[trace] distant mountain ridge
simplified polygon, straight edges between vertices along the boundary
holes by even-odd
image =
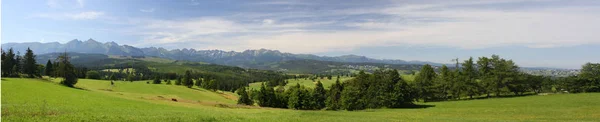
[[[76,39],[63,44],[57,42],[43,43],[38,42],[18,43],[10,43],[2,44],[2,49],[7,49],[12,47],[15,51],[25,51],[29,46],[37,54],[42,54],[67,51],[68,52],[90,53],[110,55],[133,56],[153,56],[176,60],[182,60],[202,62],[243,67],[246,68],[252,68],[257,65],[262,65],[285,61],[298,60],[313,60],[339,62],[362,63],[404,64],[421,64],[442,65],[439,63],[416,61],[411,61],[384,59],[376,59],[355,55],[347,55],[331,57],[327,56],[320,56],[309,54],[296,54],[281,52],[277,50],[269,50],[265,49],[253,50],[247,50],[240,52],[216,50],[204,50],[186,49],[188,48],[168,50],[164,48],[151,47],[139,48],[127,45],[120,45],[114,42],[101,43],[95,40],[91,39],[84,41]]]

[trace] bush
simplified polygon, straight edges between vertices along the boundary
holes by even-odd
[[[88,71],[86,74],[86,78],[89,79],[100,79],[101,78],[99,73],[96,71]]]

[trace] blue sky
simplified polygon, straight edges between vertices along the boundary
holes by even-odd
[[[376,58],[431,61],[449,64],[453,58],[465,59],[470,56],[477,57],[498,54],[502,57],[515,60],[520,66],[535,67],[577,68],[585,62],[600,62],[600,0],[463,0],[459,1],[439,0],[396,0],[392,1],[338,0],[310,0],[296,1],[278,0],[274,1],[232,0],[184,0],[178,1],[152,0],[3,0],[1,4],[1,43],[18,42],[65,42],[75,39],[85,40],[91,38],[103,42],[113,42],[141,47],[163,47],[168,49],[183,48],[232,50],[239,51],[264,48],[294,53],[306,53],[331,56],[354,54]]]

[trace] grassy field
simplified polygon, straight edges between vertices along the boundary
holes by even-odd
[[[290,79],[288,80],[288,84],[284,87],[289,87],[299,84],[309,88],[314,88],[316,83],[309,79],[305,79],[301,78],[301,79],[294,80],[296,79]],[[336,79],[335,77],[330,80],[328,79],[318,79],[314,81],[321,81],[323,85],[326,89],[329,89],[330,86],[335,83]],[[257,82],[249,84],[249,88],[252,89],[259,90],[261,85],[264,82]],[[340,77],[340,82],[343,82],[347,80],[349,80],[353,77]]]
[[[426,108],[384,109],[374,109],[359,111],[304,111],[240,106],[232,105],[235,101],[228,99],[227,95],[199,89],[188,89],[181,86],[176,86],[145,84],[145,82],[117,82],[116,87],[111,89],[108,81],[89,80],[81,79],[77,85],[80,89],[65,87],[52,82],[35,79],[4,78],[1,82],[2,121],[261,121],[389,121],[523,121],[600,121],[600,94],[596,93],[578,94],[563,94],[477,100],[424,103],[419,104],[430,106]],[[173,102],[169,98],[180,98],[181,102]],[[216,102],[216,104],[207,104],[202,101],[211,102]]]

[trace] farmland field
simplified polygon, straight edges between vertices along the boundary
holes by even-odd
[[[463,101],[457,101],[422,103],[417,104],[427,107],[421,108],[387,109],[370,109],[358,111],[305,111],[241,106],[235,105],[236,96],[229,92],[214,92],[198,88],[188,89],[181,86],[158,84],[147,84],[143,82],[117,82],[115,86],[111,88],[109,81],[81,79],[77,85],[79,89],[64,87],[54,82],[36,79],[3,78],[1,82],[2,114],[2,121],[154,121],[595,121],[600,120],[600,94],[596,93],[576,94],[559,94],[549,95]],[[178,102],[171,101],[172,98],[178,99]]]

